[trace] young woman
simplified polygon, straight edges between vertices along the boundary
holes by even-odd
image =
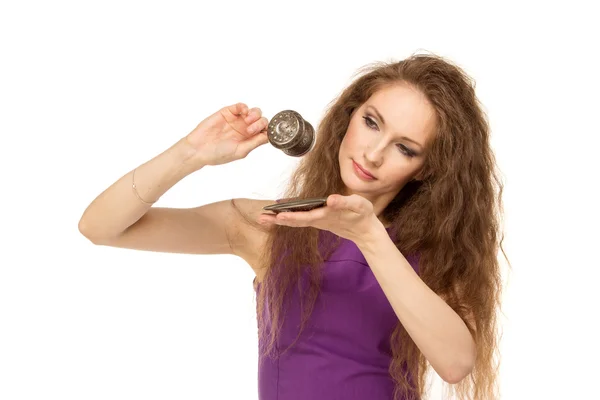
[[[364,69],[330,106],[317,130],[317,144],[302,160],[292,176],[284,198],[327,197],[326,206],[309,211],[270,214],[262,209],[276,200],[233,199],[187,209],[151,207],[156,200],[183,177],[208,165],[219,165],[245,157],[252,150],[268,142],[265,131],[268,121],[259,110],[240,103],[222,108],[163,153],[134,169],[105,190],[88,206],[79,223],[80,232],[96,244],[145,250],[199,254],[234,254],[244,259],[256,273],[257,307],[260,352],[259,393],[260,400],[325,399],[416,399],[424,394],[427,369],[430,365],[459,397],[480,399],[497,397],[497,322],[501,285],[498,251],[502,250],[500,224],[502,187],[489,141],[489,127],[469,77],[453,63],[433,55],[415,55],[399,62],[373,64]]]

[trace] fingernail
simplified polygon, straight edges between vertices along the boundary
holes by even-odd
[[[247,133],[253,133],[255,132],[255,128],[253,127],[249,127],[247,131],[249,132]]]

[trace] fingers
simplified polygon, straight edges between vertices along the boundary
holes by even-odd
[[[269,222],[280,225],[284,225],[292,227],[308,227],[310,226],[317,227],[319,221],[323,221],[331,217],[331,211],[323,207],[307,211],[282,212],[272,217],[263,218]]]
[[[266,130],[267,127],[269,122],[266,117],[262,117],[257,121],[248,126],[247,131],[247,132],[251,134],[265,130]]]
[[[359,196],[354,194],[349,196],[344,196],[337,194],[332,195],[328,196],[327,205],[335,209],[344,210],[342,209],[353,211],[357,213],[364,213],[367,209],[367,200]]]
[[[348,202],[348,197],[337,194],[333,194],[328,196],[327,201],[327,206],[338,210],[349,209]]]
[[[254,107],[249,110],[248,113],[244,119],[244,120],[247,124],[251,124],[256,121],[262,117],[262,110],[258,107]]]
[[[262,110],[258,107],[249,108],[245,103],[241,102],[226,107],[224,108],[237,117],[243,117],[244,122],[248,125],[247,132],[251,134],[259,132],[265,130],[268,125],[268,119],[262,116]]]
[[[238,116],[247,114],[249,110],[248,106],[244,103],[240,102],[235,104],[225,107],[231,114]]]
[[[251,151],[264,144],[268,143],[268,138],[266,133],[262,132],[244,141],[239,143],[238,148],[239,152],[241,153],[242,157],[246,157]]]

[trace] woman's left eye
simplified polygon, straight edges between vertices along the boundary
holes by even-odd
[[[399,144],[397,147],[401,152],[410,158],[417,156],[415,152],[404,145],[403,144]]]
[[[400,144],[396,146],[402,153],[410,158],[414,157],[416,154],[414,151],[402,144]],[[363,118],[365,125],[369,128],[373,130],[378,130],[378,127],[376,123],[372,118],[368,116],[364,116]]]
[[[375,129],[377,128],[377,124],[369,117],[368,116],[364,116],[363,118],[365,122],[365,125],[371,129]]]

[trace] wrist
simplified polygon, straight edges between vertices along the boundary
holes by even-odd
[[[181,169],[185,174],[189,174],[198,170],[205,166],[203,162],[198,159],[198,153],[197,149],[193,147],[185,136],[172,146],[171,150],[174,158],[175,162],[180,165]]]
[[[357,247],[362,251],[375,251],[376,246],[381,243],[382,240],[389,239],[389,236],[386,229],[381,221],[377,217],[374,213],[368,224],[368,227],[364,233],[356,242]]]

